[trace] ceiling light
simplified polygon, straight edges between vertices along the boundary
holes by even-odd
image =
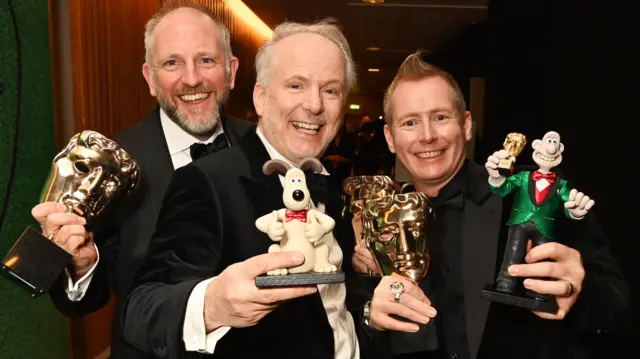
[[[374,4],[384,3],[384,0],[361,0],[365,3]]]
[[[369,68],[368,71],[371,72],[378,72],[381,71],[377,68]]]
[[[369,51],[380,51],[380,47],[367,47],[366,50]]]

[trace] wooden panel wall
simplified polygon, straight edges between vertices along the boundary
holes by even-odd
[[[155,100],[149,94],[148,88],[141,73],[141,67],[144,60],[144,47],[143,42],[144,24],[157,8],[159,0],[109,0],[70,0],[70,6],[74,104],[74,115],[76,131],[90,129],[98,131],[109,137],[145,117],[155,104]]]

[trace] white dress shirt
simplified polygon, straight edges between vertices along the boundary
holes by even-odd
[[[346,296],[346,287],[344,282],[334,284],[321,284],[317,286],[330,324],[332,328],[334,337],[334,358],[339,359],[359,359],[360,355],[358,341],[355,332],[355,325],[351,314],[347,311],[345,302]],[[212,354],[218,341],[232,328],[222,327],[207,335],[204,323],[204,302],[207,285],[216,278],[210,278],[198,284],[194,289],[189,297],[183,329],[183,338],[187,351],[197,351]],[[343,259],[341,250],[332,233],[328,233],[322,240],[329,245],[329,262],[334,265],[340,270]],[[279,159],[294,165],[268,143],[258,127],[257,133],[268,152],[271,159]],[[324,212],[324,203],[317,209]],[[329,174],[323,167],[323,175]],[[282,184],[284,180],[284,176],[279,176]]]
[[[174,169],[174,170],[188,164],[192,161],[190,153],[190,146],[195,142],[209,143],[213,142],[216,137],[223,132],[222,126],[218,126],[217,130],[208,140],[203,142],[196,139],[191,135],[186,132],[172,120],[168,116],[161,108],[160,111],[160,118],[161,124]],[[68,284],[65,290],[70,301],[79,301],[83,298],[87,291],[100,257],[97,247],[98,257],[95,265],[81,278],[74,283],[69,271],[65,267],[65,271],[68,280]]]

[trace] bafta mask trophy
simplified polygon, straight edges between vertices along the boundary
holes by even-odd
[[[379,175],[373,176],[355,176],[346,178],[343,182],[344,206],[342,215],[344,217],[347,207],[352,215],[352,225],[354,232],[356,244],[366,245],[365,240],[365,233],[362,226],[362,212],[365,205],[368,200],[394,194],[400,192],[401,190],[397,183],[387,176]],[[368,274],[372,276],[377,275],[370,270]]]
[[[518,133],[509,133],[505,139],[503,146],[506,151],[508,152],[511,157],[516,158],[521,152],[524,148],[527,142],[525,135]],[[514,161],[510,158],[502,159],[498,165],[498,171],[502,176],[506,177],[513,174],[514,168]]]
[[[433,209],[427,196],[420,192],[410,192],[391,195],[367,201],[363,213],[363,223],[367,248],[371,251],[382,277],[395,273],[404,277],[417,284],[428,276],[431,260],[429,239],[427,235],[427,228],[432,217]],[[396,339],[391,341],[392,345],[397,347],[392,352],[403,352],[403,341],[410,341],[414,342],[419,339],[423,350],[434,350],[438,348],[438,343],[435,324],[431,320],[427,325],[418,323],[420,330],[416,333],[394,333]],[[401,292],[404,288],[397,288],[391,287],[392,292]],[[403,317],[393,316],[398,320],[409,321]],[[419,349],[414,346],[415,351]]]
[[[137,188],[139,180],[139,166],[135,160],[115,142],[94,131],[84,131],[73,136],[67,145],[53,160],[50,172],[40,198],[40,203],[49,202],[57,202],[66,206],[67,210],[85,218],[88,229],[117,201],[133,192]],[[33,297],[46,293],[69,263],[72,256],[53,242],[57,229],[47,238],[32,227],[28,227],[3,259],[1,269],[29,289]]]

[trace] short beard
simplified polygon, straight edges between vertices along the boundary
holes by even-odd
[[[183,113],[175,102],[164,94],[158,85],[155,76],[152,76],[154,85],[157,95],[157,100],[160,106],[170,119],[186,132],[192,135],[197,136],[211,135],[216,131],[220,122],[222,107],[226,104],[230,91],[229,81],[227,81],[220,95],[213,87],[209,88],[204,86],[200,86],[195,88],[189,88],[180,92],[177,96],[204,92],[208,93],[215,98],[217,104],[209,115],[196,118],[188,113]]]

